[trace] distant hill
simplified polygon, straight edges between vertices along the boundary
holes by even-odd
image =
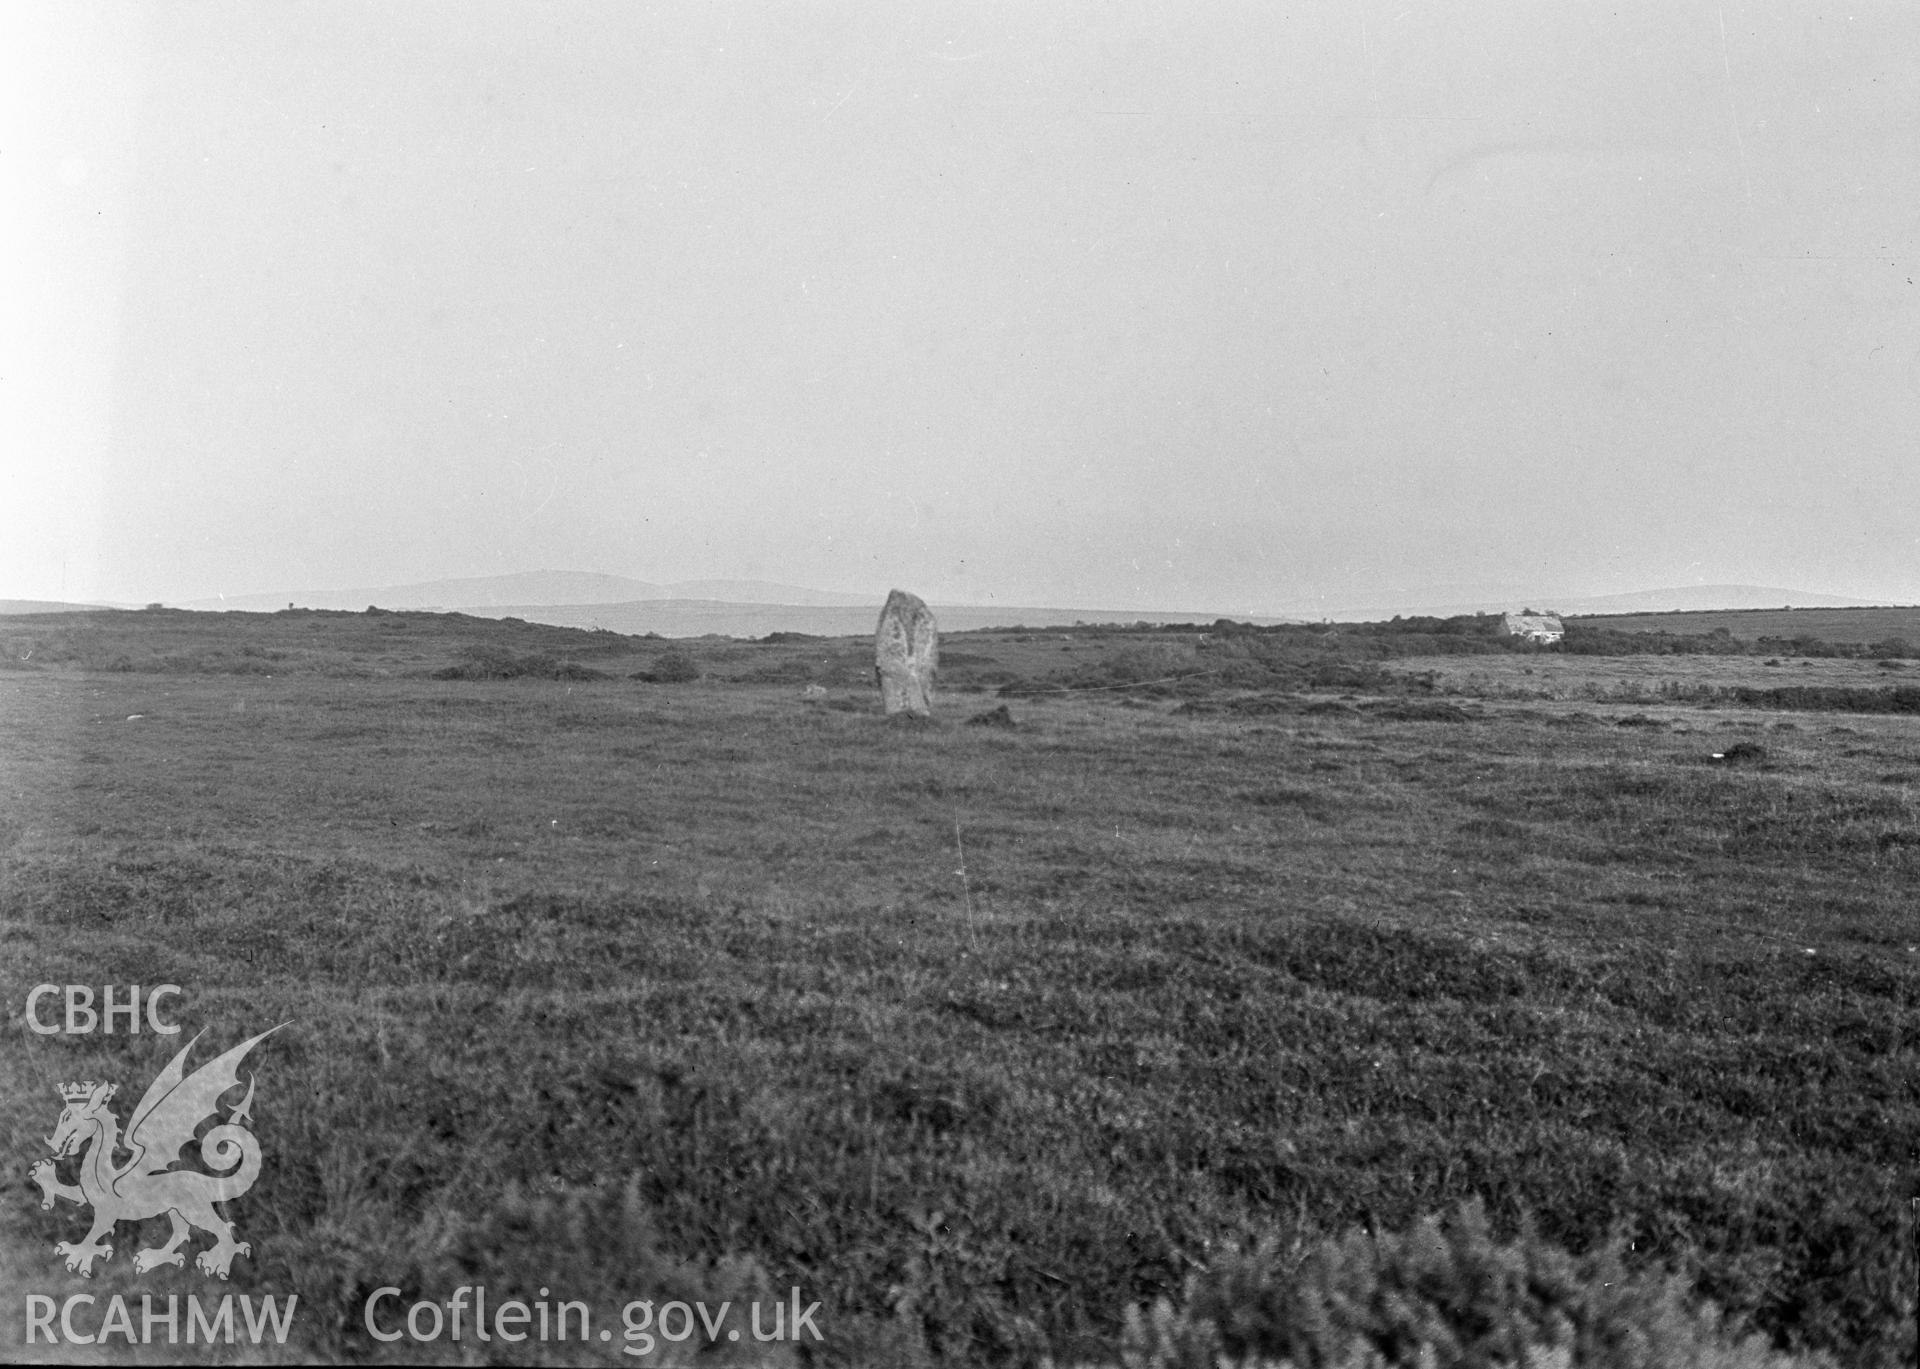
[[[754,580],[706,580],[669,583],[660,587],[659,599],[688,600],[706,600],[738,604],[776,604],[781,605],[861,607],[872,605],[877,616],[878,606],[886,601],[885,589],[868,595],[816,590],[777,583]]]
[[[183,602],[175,606],[199,610],[275,611],[289,607],[358,611],[370,606],[412,610],[487,610],[538,605],[589,605],[691,599],[738,603],[774,603],[818,606],[881,603],[885,596],[828,592],[762,581],[724,580],[662,584],[593,572],[539,571],[499,576],[446,579],[417,583],[332,590],[305,590],[216,597]]]
[[[594,572],[540,571],[501,576],[448,579],[400,585],[229,596],[183,602],[176,607],[199,610],[268,612],[297,608],[360,611],[372,605],[388,610],[455,611],[491,618],[515,617],[534,623],[676,637],[714,636],[757,637],[780,631],[833,636],[871,633],[886,594],[826,591],[760,580],[705,580],[661,584]],[[1076,623],[1209,623],[1224,615],[1216,613],[1165,613],[1020,606],[934,605],[941,627],[952,630],[1013,626],[1069,626]],[[1241,620],[1269,623],[1289,620],[1231,615]]]
[[[115,607],[110,605],[53,601],[0,599],[0,615],[51,613],[82,611],[102,611]]]
[[[180,602],[177,607],[198,610],[275,611],[289,607],[359,611],[373,605],[390,609],[439,610],[521,603],[551,599],[574,603],[614,602],[654,596],[661,587],[624,577],[584,572],[537,571],[509,575],[438,580],[405,584],[326,590],[290,590],[256,594],[221,596]]]
[[[498,618],[513,617],[547,625],[602,629],[627,634],[655,633],[665,637],[729,636],[760,637],[779,631],[825,636],[866,635],[875,630],[881,599],[854,606],[732,603],[708,599],[662,599],[615,604],[525,605],[465,609],[476,616]],[[1021,606],[992,607],[932,604],[940,629],[947,632],[1023,626],[1037,628],[1071,626],[1077,623],[1128,624],[1142,621],[1158,623],[1212,623],[1221,615],[1087,610]],[[1267,624],[1286,620],[1240,617],[1235,620]]]
[[[876,616],[886,590],[861,593],[820,590],[776,582],[726,579],[660,583],[592,572],[544,571],[332,590],[288,591],[198,599],[175,606],[201,610],[277,611],[289,607],[357,611],[373,606],[394,610],[455,611],[570,626],[603,626],[614,631],[683,636],[706,635],[758,636],[774,630],[838,635],[871,630],[865,618]],[[1070,625],[1076,622],[1210,622],[1222,617],[1267,623],[1298,621],[1377,621],[1399,616],[1445,616],[1530,609],[1572,615],[1866,607],[1870,602],[1783,588],[1746,585],[1685,586],[1608,595],[1560,595],[1508,584],[1455,584],[1381,594],[1370,601],[1330,605],[1328,600],[1302,600],[1280,605],[1264,618],[1214,611],[1174,613],[1023,606],[935,605],[943,623],[969,627]],[[0,612],[56,611],[66,604]]]
[[[1575,614],[1654,613],[1752,609],[1873,607],[1876,601],[1856,599],[1783,588],[1743,585],[1715,585],[1672,588],[1571,599],[1562,604],[1560,611]]]
[[[1783,588],[1745,585],[1707,585],[1674,587],[1608,595],[1559,595],[1537,590],[1437,596],[1423,600],[1411,594],[1393,601],[1385,596],[1371,603],[1319,609],[1303,604],[1284,605],[1284,611],[1339,621],[1380,621],[1397,615],[1445,617],[1473,613],[1515,612],[1527,608],[1566,615],[1724,611],[1756,609],[1872,607],[1874,602]]]

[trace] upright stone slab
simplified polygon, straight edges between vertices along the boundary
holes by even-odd
[[[918,596],[895,589],[891,591],[880,616],[876,634],[876,671],[886,714],[930,715],[938,653],[936,621],[927,606]]]

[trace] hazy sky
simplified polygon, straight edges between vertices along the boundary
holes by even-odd
[[[1910,4],[1561,4],[1342,0],[1297,4],[298,4],[57,4],[1,9],[0,596],[141,601],[563,568],[668,579],[750,576],[856,591],[898,584],[939,600],[1240,611],[1487,581],[1572,593],[1733,581],[1920,602],[1920,9]]]

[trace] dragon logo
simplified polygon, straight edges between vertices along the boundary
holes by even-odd
[[[117,1118],[107,1107],[118,1085],[89,1081],[59,1087],[65,1106],[49,1144],[54,1156],[34,1163],[27,1176],[42,1189],[44,1210],[58,1198],[95,1209],[92,1229],[82,1243],[58,1242],[54,1254],[66,1256],[66,1269],[90,1278],[95,1259],[111,1260],[114,1248],[103,1240],[121,1220],[139,1221],[166,1213],[172,1222],[171,1239],[163,1246],[141,1250],[133,1256],[136,1274],[162,1265],[185,1266],[179,1249],[195,1227],[212,1234],[216,1243],[195,1258],[202,1273],[227,1279],[234,1256],[251,1254],[251,1245],[235,1241],[235,1229],[213,1206],[246,1194],[261,1170],[261,1152],[257,1139],[241,1122],[250,1122],[254,1079],[250,1074],[245,1098],[200,1139],[200,1158],[219,1175],[172,1168],[204,1119],[217,1116],[221,1097],[238,1085],[238,1063],[277,1026],[238,1045],[187,1076],[183,1063],[202,1033],[187,1043],[154,1080],[132,1114],[123,1140]],[[77,1186],[60,1183],[54,1161],[83,1154]],[[115,1165],[116,1149],[132,1152],[126,1164]]]

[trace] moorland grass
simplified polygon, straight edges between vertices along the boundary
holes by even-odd
[[[1628,639],[1652,634],[1702,636],[1719,633],[1746,644],[1812,642],[1831,647],[1855,647],[1904,638],[1920,643],[1920,606],[1887,607],[1737,610],[1588,616],[1576,620],[1581,628]]]
[[[1272,1290],[1312,1263],[1477,1203],[1495,1244],[1516,1234],[1658,1284],[1670,1273],[1773,1346],[1889,1366],[1913,1354],[1912,1172],[1920,1119],[1915,814],[1901,767],[1920,771],[1920,744],[1900,718],[1850,718],[1848,731],[1769,732],[1764,765],[1715,766],[1729,714],[1673,711],[1663,727],[1617,728],[1552,705],[1476,704],[1447,715],[1304,694],[1265,709],[1208,711],[1096,692],[1011,703],[1016,727],[887,729],[867,706],[809,707],[792,688],[712,680],[819,658],[813,673],[853,668],[845,643],[692,648],[708,680],[665,689],[637,680],[432,680],[446,652],[422,651],[399,675],[119,672],[59,667],[0,676],[7,750],[0,779],[0,990],[16,1005],[35,982],[185,985],[180,1014],[221,1046],[291,1018],[261,1057],[258,1126],[271,1163],[235,1213],[257,1256],[234,1266],[239,1288],[300,1292],[315,1354],[364,1356],[359,1304],[379,1283],[442,1299],[459,1283],[564,1289],[610,1319],[627,1298],[747,1299],[796,1286],[824,1304],[825,1363],[1104,1361],[1161,1324],[1168,1356],[1215,1333],[1220,1282]],[[147,1036],[31,1037],[15,1015],[0,1145],[24,1164],[41,1154],[64,1079],[148,1079],[177,1045]],[[9,1222],[31,1252],[75,1236],[72,1209],[45,1214],[16,1186]],[[649,664],[661,648],[620,638],[599,658],[609,674]],[[1035,677],[1041,641],[974,667]],[[502,649],[587,660],[575,647],[510,639]],[[1302,1354],[1292,1332],[1229,1346]],[[161,1270],[142,1286],[188,1292],[193,1278]],[[1262,1275],[1228,1251],[1268,1251]]]

